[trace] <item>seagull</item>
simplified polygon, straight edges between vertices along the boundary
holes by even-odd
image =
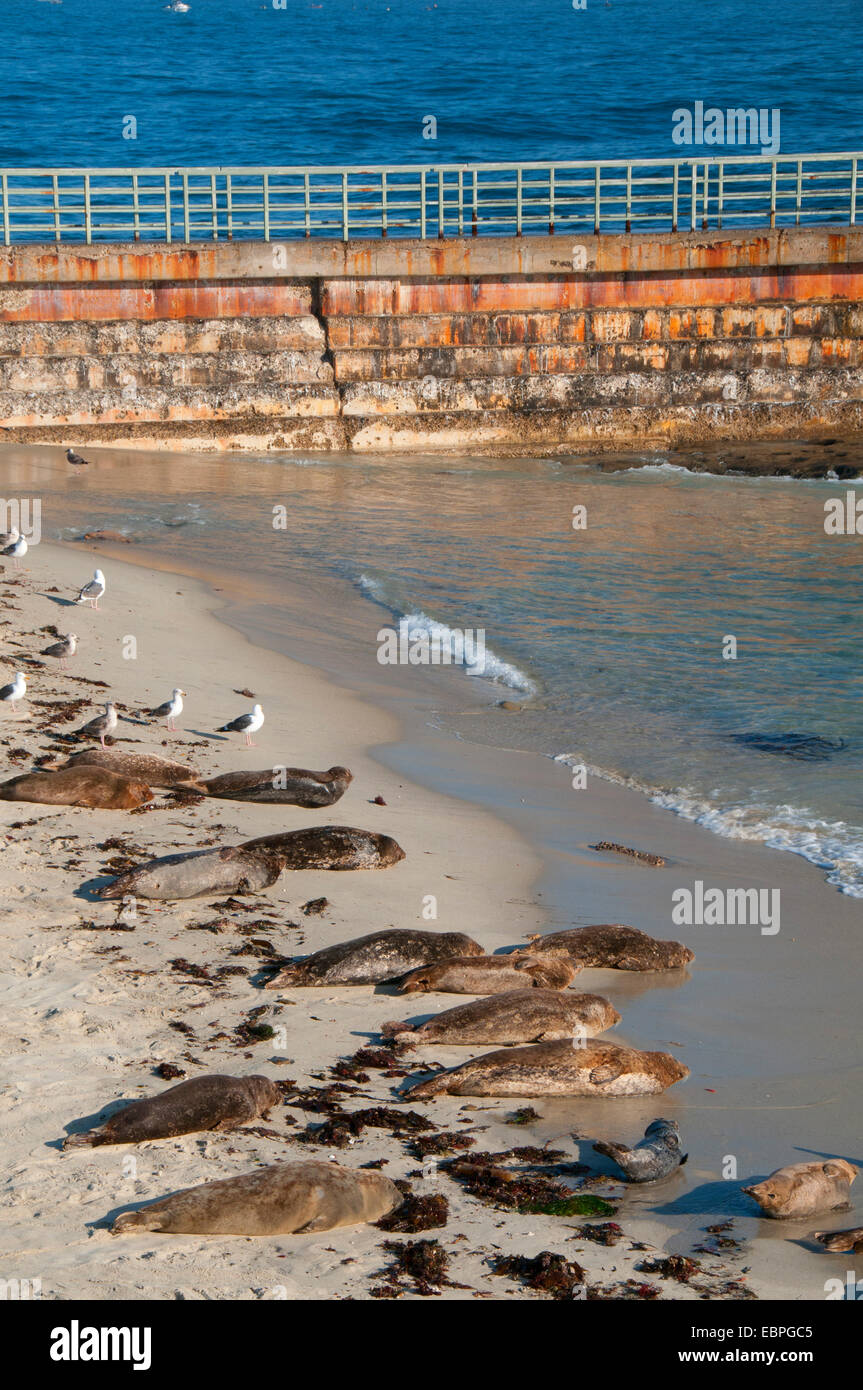
[[[87,736],[99,736],[102,747],[105,748],[105,736],[111,734],[118,724],[118,717],[115,705],[110,702],[105,705],[105,712],[82,726],[76,733]]]
[[[180,688],[174,688],[171,699],[157,707],[145,712],[151,716],[157,718],[167,718],[167,728],[176,732],[175,719],[183,712],[183,696],[187,693]]]
[[[28,551],[28,543],[24,536],[19,535],[17,539],[5,547],[2,551],[2,555],[13,558],[15,570],[21,568],[21,561]]]
[[[26,693],[26,679],[25,674],[19,671],[15,675],[13,683],[5,685],[0,689],[0,701],[10,703],[13,710],[13,712],[17,701],[25,697]]]
[[[78,466],[88,466],[89,462],[70,448],[66,452],[66,459],[70,464]]]
[[[4,548],[18,541],[21,533],[15,526],[8,532],[0,532],[0,547]]]
[[[83,586],[74,602],[78,604],[86,601],[90,601],[94,609],[98,609],[98,602],[106,590],[106,583],[103,573],[100,569],[96,569],[92,580]]]
[[[244,733],[246,745],[250,747],[255,746],[252,741],[251,735],[259,730],[264,722],[264,714],[260,704],[255,704],[250,714],[242,715],[218,729],[217,732],[231,732]]]
[[[76,634],[67,634],[58,641],[41,650],[40,655],[58,658],[61,666],[65,668],[69,657],[75,655],[77,647],[78,638]]]

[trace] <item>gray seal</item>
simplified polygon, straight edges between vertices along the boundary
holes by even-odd
[[[630,1183],[647,1183],[666,1177],[687,1161],[688,1155],[682,1154],[679,1127],[675,1121],[660,1118],[653,1121],[646,1129],[642,1140],[632,1148],[615,1142],[599,1140],[594,1141],[594,1149],[612,1159]]]
[[[214,1074],[186,1080],[158,1095],[133,1101],[108,1119],[104,1125],[85,1133],[70,1135],[64,1140],[63,1149],[139,1142],[210,1130],[230,1130],[263,1114],[278,1102],[281,1093],[275,1084],[262,1074],[242,1077]]]
[[[270,768],[260,771],[243,771],[227,773],[203,781],[201,786],[206,795],[216,798],[265,804],[283,804],[309,808],[330,806],[339,800],[353,780],[353,774],[345,767],[335,766],[324,772],[319,772],[297,768]]]
[[[323,949],[289,964],[267,983],[266,988],[374,984],[397,978],[421,964],[450,956],[455,950],[467,955],[482,955],[482,947],[462,933],[441,933],[410,929],[393,929],[373,933]]]
[[[164,856],[150,861],[117,877],[98,891],[99,898],[110,900],[131,896],[146,899],[184,899],[216,893],[241,893],[258,891],[271,885],[278,879],[282,866],[279,855],[262,852],[247,852],[237,846]]]

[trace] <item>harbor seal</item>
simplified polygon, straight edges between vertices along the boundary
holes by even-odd
[[[264,852],[245,851],[238,847],[227,847],[165,856],[146,862],[135,869],[125,872],[97,891],[100,898],[109,900],[132,896],[145,899],[183,899],[217,893],[238,893],[258,891],[269,886],[277,880],[281,871],[281,862],[278,856]]]
[[[376,1221],[401,1206],[403,1195],[389,1177],[372,1170],[351,1170],[330,1162],[309,1160],[271,1165],[237,1177],[214,1181],[177,1192],[137,1211],[121,1213],[113,1223],[113,1233],[140,1232],[258,1236],[324,1231],[343,1226]]]
[[[522,952],[565,948],[580,968],[605,968],[644,972],[661,971],[684,966],[694,959],[694,954],[687,946],[675,941],[658,940],[635,928],[620,923],[589,926],[556,932],[546,936],[531,937],[531,943]]]
[[[578,1032],[582,1036],[592,1036],[614,1026],[620,1019],[620,1013],[602,996],[540,988],[527,988],[507,991],[450,1008],[418,1025],[402,1022],[385,1023],[381,1030],[384,1037],[423,1044],[432,1043],[463,1045],[511,1044],[570,1039]]]
[[[502,993],[529,987],[563,990],[570,984],[577,971],[565,951],[500,956],[455,956],[411,972],[400,983],[400,993],[427,992],[444,992],[480,995]]]
[[[773,1172],[769,1177],[757,1184],[742,1188],[743,1192],[753,1197],[765,1215],[777,1219],[785,1219],[808,1216],[820,1211],[847,1208],[850,1204],[850,1187],[857,1174],[857,1168],[845,1160],[837,1159],[824,1162],[809,1162],[789,1165]]]
[[[190,784],[200,789],[199,774],[191,767],[151,754],[145,754],[122,751],[116,748],[90,748],[73,754],[67,759],[44,765],[46,769],[58,770],[85,765],[102,767],[119,774],[144,780],[151,788],[169,788]]]
[[[357,985],[378,983],[399,977],[420,964],[448,957],[458,950],[466,955],[482,955],[482,947],[462,933],[441,933],[409,929],[394,929],[373,933],[320,950],[285,967],[265,987],[270,988],[297,986]]]
[[[246,842],[238,847],[244,850],[276,852],[282,860],[286,870],[357,870],[385,868],[405,859],[405,853],[395,840],[386,835],[345,826],[319,826],[260,837]]]
[[[605,1042],[589,1041],[583,1047],[571,1041],[551,1041],[488,1053],[408,1087],[402,1095],[411,1100],[428,1099],[441,1094],[512,1097],[567,1096],[598,1096],[621,1097],[656,1094],[689,1075],[689,1069],[668,1053],[643,1052]]]
[[[652,1182],[668,1176],[687,1161],[688,1155],[682,1154],[679,1127],[675,1121],[659,1118],[646,1127],[643,1139],[632,1148],[612,1141],[596,1140],[593,1146],[600,1153],[612,1159],[630,1183]]]
[[[856,1253],[863,1253],[863,1227],[831,1232],[813,1232],[812,1239],[816,1240],[828,1251],[835,1253],[851,1252]]]
[[[231,772],[208,779],[201,784],[206,795],[217,798],[258,803],[284,804],[310,808],[330,806],[339,800],[353,780],[353,774],[345,767],[335,766],[323,773],[297,768],[269,768],[258,772],[252,771]]]
[[[58,771],[40,771],[19,776],[0,784],[0,799],[10,801],[23,801],[41,804],[71,806],[95,809],[130,810],[151,802],[154,798],[149,786],[143,780],[131,778],[96,766],[81,766]]]
[[[63,1149],[139,1142],[204,1131],[230,1130],[265,1113],[280,1100],[281,1094],[276,1084],[260,1074],[242,1077],[214,1074],[186,1080],[158,1095],[133,1101],[108,1119],[104,1125],[86,1133],[69,1135],[64,1141]]]

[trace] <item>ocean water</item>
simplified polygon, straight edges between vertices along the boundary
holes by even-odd
[[[860,619],[863,539],[824,533],[824,504],[828,498],[863,498],[863,482],[717,476],[687,471],[684,455],[618,456],[614,472],[589,459],[512,460],[319,456],[176,457],[100,452],[91,468],[71,475],[54,450],[21,446],[0,453],[3,495],[41,496],[43,536],[68,539],[99,526],[122,530],[161,562],[209,575],[230,596],[233,577],[257,581],[273,608],[303,600],[309,621],[329,643],[336,669],[375,660],[382,632],[407,618],[409,632],[442,628],[483,633],[486,660],[481,675],[459,666],[434,667],[434,723],[449,735],[489,745],[526,749],[638,789],[659,803],[726,836],[745,838],[805,855],[843,892],[863,897],[863,626]],[[586,527],[573,530],[573,508],[586,508]],[[378,667],[382,684],[393,668]]]
[[[717,0],[713,4],[665,0],[588,0],[582,11],[569,0],[288,0],[282,9],[269,0],[190,0],[187,13],[172,13],[155,0],[2,0],[0,164],[10,166],[424,162],[679,156],[671,138],[673,109],[694,104],[775,109],[780,112],[782,152],[858,149],[863,120],[859,57],[863,18],[859,0],[832,0],[828,8],[800,0]],[[437,139],[423,139],[425,117],[437,120]],[[137,139],[123,139],[124,120],[136,117]]]

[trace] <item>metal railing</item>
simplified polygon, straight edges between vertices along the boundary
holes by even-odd
[[[453,164],[362,167],[0,169],[0,235],[5,246],[25,242],[161,241],[166,243],[258,238],[269,241],[301,237],[435,237],[540,233],[657,232],[755,225],[770,226],[856,224],[859,212],[861,152],[655,160]]]

